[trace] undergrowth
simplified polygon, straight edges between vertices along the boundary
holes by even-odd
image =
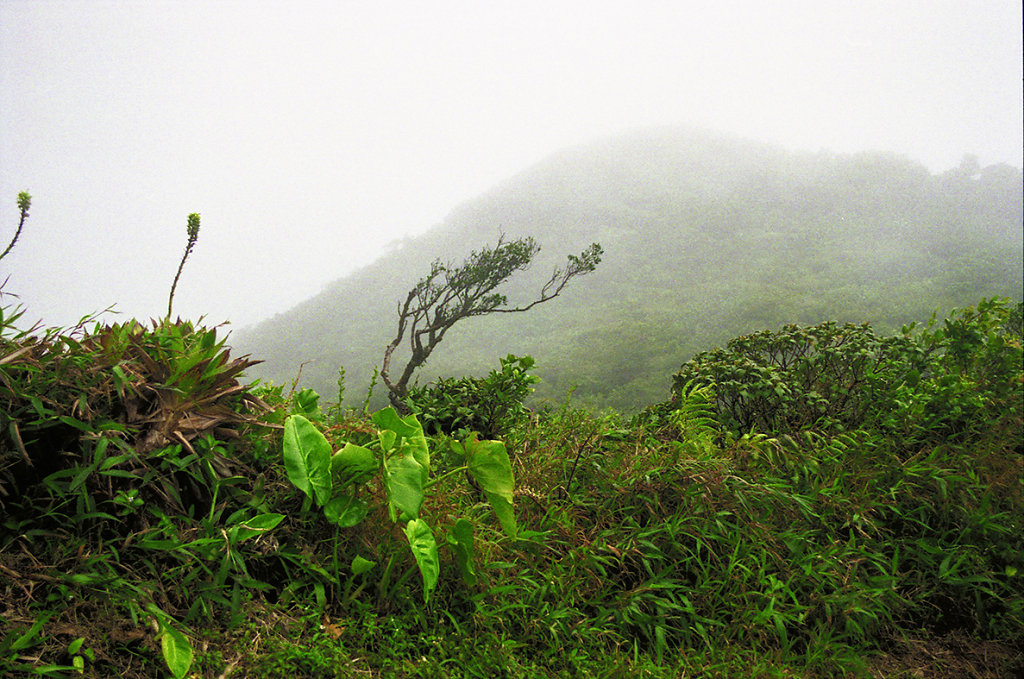
[[[881,340],[865,328],[824,326],[742,338],[681,368],[671,398],[631,419],[564,406],[533,412],[522,407],[533,359],[508,357],[487,380],[447,380],[416,391],[410,401],[420,416],[320,406],[318,394],[241,381],[251,358],[233,358],[218,330],[178,320],[103,324],[90,317],[72,329],[18,329],[20,307],[0,306],[0,672],[5,676],[174,677],[912,677],[927,656],[930,676],[1019,676],[1024,669],[1024,461],[1020,311],[1003,300],[985,300],[946,319]]]

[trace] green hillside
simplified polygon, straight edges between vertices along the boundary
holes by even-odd
[[[1024,667],[1024,303],[992,297],[887,335],[865,324],[792,325],[732,338],[720,349],[701,352],[670,376],[672,397],[629,416],[611,410],[597,413],[568,401],[556,408],[525,409],[533,359],[509,357],[486,379],[452,379],[408,393],[417,413],[338,407],[315,392],[250,381],[253,358],[236,356],[219,330],[179,319],[104,323],[90,316],[71,329],[20,325],[25,311],[0,285],[0,676],[156,679],[161,677],[531,679],[597,677],[761,679],[1021,677]],[[561,354],[600,376],[586,351],[620,345],[626,359],[657,355],[646,342],[679,315],[662,290],[674,280],[649,265],[659,250],[650,245],[596,286],[577,291],[575,331],[511,322],[515,334],[495,332],[489,350],[536,336],[578,342]],[[707,279],[723,270],[744,273],[710,238],[693,228],[691,241],[720,256],[711,264],[676,255]],[[813,278],[794,245],[762,260]],[[632,289],[636,308],[617,336],[605,331]],[[894,264],[856,289],[895,286]],[[180,272],[198,235],[199,216],[191,213]],[[444,278],[478,285],[487,278],[462,268]],[[31,195],[18,194],[20,218],[9,251],[27,219]],[[993,248],[982,240],[958,256],[967,262]],[[484,340],[480,325],[462,337],[463,348]],[[646,265],[649,281],[615,282]],[[654,362],[627,364],[631,380]],[[732,310],[756,310],[757,292]],[[616,395],[592,381],[591,395]],[[595,260],[584,255],[573,263],[589,270]]]
[[[537,398],[562,400],[571,389],[581,404],[631,411],[667,397],[671,375],[684,361],[737,335],[790,323],[869,322],[883,333],[942,309],[967,306],[988,295],[1022,297],[1022,171],[1003,165],[980,168],[968,157],[960,167],[935,176],[913,160],[886,153],[797,153],[745,140],[678,130],[659,130],[565,150],[454,210],[444,222],[368,266],[325,287],[319,295],[256,326],[234,333],[234,347],[265,360],[251,374],[281,383],[293,381],[303,363],[301,383],[327,395],[335,393],[339,367],[346,368],[347,400],[359,403],[397,323],[396,304],[437,258],[459,262],[474,248],[507,237],[534,236],[544,247],[530,271],[509,283],[510,301],[533,296],[554,265],[596,240],[607,253],[596,272],[572,284],[561,297],[526,314],[470,319],[454,328],[420,373],[420,383],[442,376],[486,373],[510,352],[536,358]]]

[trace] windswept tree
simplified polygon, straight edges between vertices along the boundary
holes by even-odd
[[[518,271],[526,270],[540,250],[540,246],[530,236],[507,242],[501,236],[495,246],[475,251],[459,266],[435,260],[428,275],[417,283],[398,307],[399,318],[397,332],[385,351],[380,377],[390,391],[389,396],[392,405],[401,412],[409,411],[405,403],[409,381],[416,369],[422,365],[442,340],[449,329],[463,319],[487,314],[524,312],[559,295],[572,278],[593,272],[600,262],[603,250],[599,244],[593,243],[578,256],[569,255],[565,267],[556,267],[535,300],[525,305],[509,307],[506,295],[493,291]],[[391,378],[391,364],[393,353],[407,338],[411,357],[397,380]]]

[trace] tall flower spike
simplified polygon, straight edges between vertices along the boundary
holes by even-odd
[[[200,225],[200,215],[197,213],[191,213],[188,217],[187,226],[187,230],[189,246],[190,248],[194,244],[198,237]]]
[[[190,213],[187,219],[187,233],[188,239],[184,253],[171,287],[168,303],[167,321],[170,322],[172,311],[173,299],[177,285],[185,263],[197,241],[200,225],[200,215],[197,213]]]
[[[28,216],[28,212],[31,204],[31,197],[28,192],[23,191],[18,194],[17,203],[20,214],[20,219],[18,227],[10,243],[0,256],[0,260],[7,255],[14,246],[18,239]]]

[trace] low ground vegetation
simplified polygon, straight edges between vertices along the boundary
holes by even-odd
[[[522,404],[533,382],[531,358],[508,356],[487,379],[448,379],[409,392],[410,415],[320,403],[317,393],[244,380],[252,359],[232,356],[220,329],[168,319],[108,325],[89,318],[71,329],[19,329],[19,308],[4,304],[0,325],[0,669],[3,676],[167,677],[1015,677],[1024,673],[1024,387],[1020,304],[992,299],[885,338],[862,326],[793,326],[736,339],[681,366],[669,400],[631,417],[563,405],[530,412]]]

